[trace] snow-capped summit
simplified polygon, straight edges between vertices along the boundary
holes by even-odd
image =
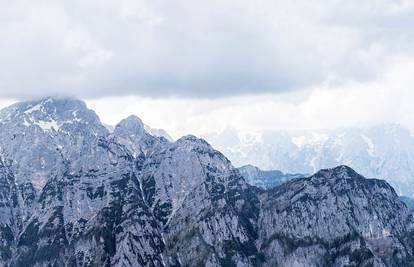
[[[108,131],[101,123],[95,112],[89,109],[83,101],[69,98],[46,98],[36,101],[20,102],[5,108],[0,113],[0,146],[4,155],[13,162],[12,166],[16,179],[19,183],[28,182],[38,189],[42,188],[48,179],[68,169],[85,164],[85,160],[93,160],[97,163],[103,159],[91,159],[97,155],[91,152],[95,150],[98,139],[107,135]],[[68,166],[67,162],[72,162]]]
[[[26,127],[38,127],[44,131],[58,131],[62,128],[67,130],[69,124],[88,124],[88,127],[96,127],[100,128],[101,124],[99,118],[94,111],[88,109],[85,103],[80,100],[69,98],[53,98],[49,97],[40,100],[17,103],[0,111],[0,122],[3,124],[11,123],[17,125],[22,125]]]

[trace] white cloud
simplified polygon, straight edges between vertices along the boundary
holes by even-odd
[[[362,126],[372,125],[382,123],[400,123],[414,130],[414,106],[411,101],[414,97],[412,69],[414,69],[414,59],[410,60],[406,59],[395,62],[382,79],[370,82],[353,82],[343,86],[332,87],[325,86],[313,87],[304,91],[281,94],[269,94],[242,96],[229,98],[209,99],[158,98],[130,97],[106,98],[88,101],[89,105],[101,115],[104,121],[114,124],[123,118],[131,114],[136,114],[151,126],[165,129],[176,137],[190,133],[204,136],[210,132],[218,132],[226,128],[233,128],[244,133],[280,129],[314,129]]]
[[[414,79],[412,72],[414,68],[414,58],[401,58],[390,65],[382,79],[369,82],[352,82],[342,86],[324,86],[312,87],[302,91],[287,92],[282,94],[263,94],[210,99],[176,98],[154,98],[134,96],[109,97],[87,100],[88,106],[96,111],[101,118],[103,122],[114,125],[122,119],[132,114],[138,115],[146,123],[153,127],[165,129],[176,138],[189,133],[201,136],[231,128],[245,134],[263,132],[267,130],[286,129],[316,129],[346,127],[363,127],[383,123],[400,123],[414,131],[414,106],[412,102],[414,95],[413,85]],[[9,99],[0,99],[0,107],[11,104],[15,100]]]
[[[168,2],[155,0],[85,1],[20,0],[12,1],[0,1],[0,99],[0,107],[10,103],[10,99],[22,99],[52,95],[66,95],[84,98],[101,116],[104,121],[113,124],[130,114],[136,114],[153,127],[165,128],[176,137],[189,133],[200,135],[230,127],[246,132],[251,132],[283,128],[334,128],[344,126],[357,126],[386,122],[399,122],[414,130],[414,114],[411,101],[414,97],[412,72],[414,55],[414,4],[411,0],[339,1],[270,1],[266,0],[188,1],[177,0]]]
[[[24,98],[51,95],[70,95],[85,98],[131,95],[150,97],[178,96],[183,97],[207,97],[211,98],[252,94],[275,93],[301,89],[327,83],[331,86],[345,84],[352,81],[360,82],[378,80],[384,73],[385,68],[398,56],[413,56],[414,35],[411,30],[414,25],[414,8],[411,1],[378,0],[374,1],[271,1],[267,0],[249,1],[245,0],[209,1],[151,1],[143,0],[99,1],[83,0],[61,1],[43,0],[39,1],[18,0],[14,1],[1,1],[0,19],[0,97]]]

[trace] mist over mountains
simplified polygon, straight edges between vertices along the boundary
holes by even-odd
[[[248,135],[243,136],[235,130],[228,129],[218,134],[212,134],[205,136],[210,143],[225,154],[232,162],[237,167],[249,164],[256,166],[264,170],[279,170],[283,172],[310,174],[324,168],[331,168],[342,164],[347,165],[367,177],[376,177],[387,180],[400,194],[412,197],[414,193],[414,138],[408,129],[396,124],[385,124],[367,128],[352,128],[332,130],[267,131],[259,135]]]

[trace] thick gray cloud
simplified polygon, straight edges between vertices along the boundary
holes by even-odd
[[[387,0],[365,1],[350,0],[346,1],[274,1],[229,0],[225,1],[177,1],[141,0],[100,1],[84,0],[58,1],[0,0],[0,97],[17,98],[36,97],[46,95],[73,95],[86,98],[120,95],[204,97],[215,97],[295,90],[319,84],[334,84],[377,79],[395,58],[410,57],[414,54],[414,6],[412,1],[395,1]]]

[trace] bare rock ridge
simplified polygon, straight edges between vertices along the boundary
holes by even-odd
[[[47,98],[37,101],[23,102],[4,109],[0,113],[0,266],[414,266],[413,219],[407,208],[399,199],[393,188],[381,180],[367,179],[345,166],[322,170],[310,177],[291,179],[272,189],[265,190],[250,186],[226,157],[203,140],[191,135],[183,137],[174,142],[149,132],[138,117],[132,116],[122,121],[110,133],[97,116],[80,100]]]
[[[399,199],[392,187],[382,180],[364,178],[348,167],[343,166],[332,169],[322,170],[310,177],[293,180],[266,192],[261,195],[261,213],[259,222],[260,236],[260,250],[264,252],[267,259],[271,259],[272,265],[276,264],[289,266],[294,264],[318,266],[411,266],[413,258],[412,250],[409,246],[409,238],[411,230],[406,223],[410,218],[406,207]],[[266,225],[273,225],[269,229]]]

